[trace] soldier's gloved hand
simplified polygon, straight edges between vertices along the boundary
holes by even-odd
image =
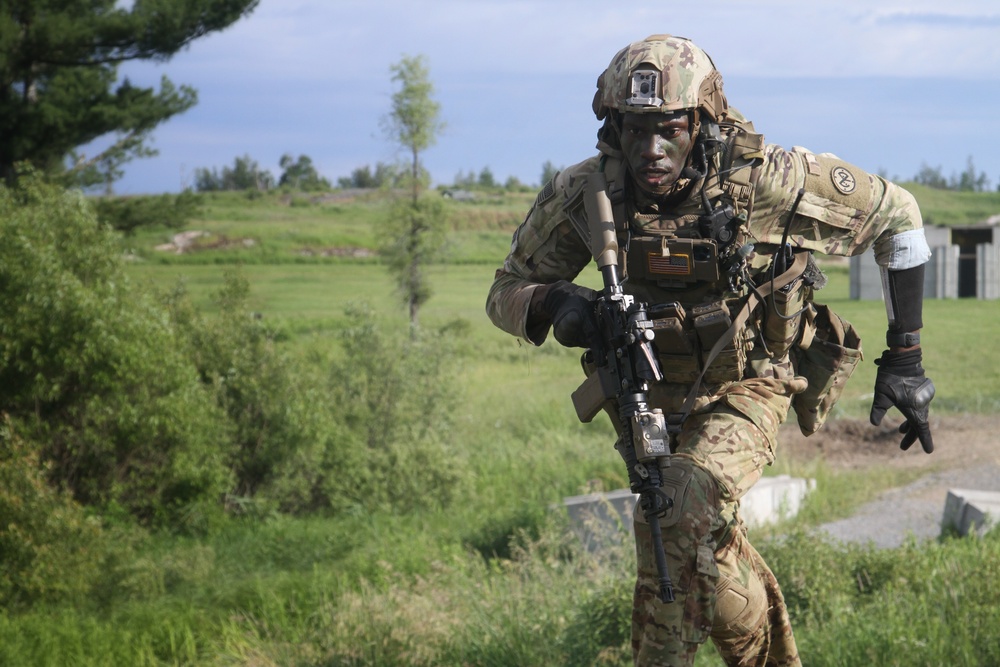
[[[879,425],[888,409],[894,405],[906,419],[899,429],[904,435],[900,445],[901,449],[907,450],[918,438],[925,453],[933,452],[933,441],[928,422],[929,405],[935,394],[933,382],[927,378],[921,365],[922,352],[918,349],[899,352],[886,351],[875,362],[878,367],[870,419],[873,425]]]
[[[553,336],[561,344],[567,347],[594,347],[599,341],[594,302],[598,295],[597,291],[562,280],[538,288],[537,300],[537,312],[552,325]]]

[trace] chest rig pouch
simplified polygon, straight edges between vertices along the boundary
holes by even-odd
[[[746,243],[746,224],[752,203],[751,167],[760,156],[762,137],[732,130],[725,139],[719,135],[695,147],[702,152],[691,160],[701,182],[695,184],[694,195],[678,207],[672,218],[636,226],[634,218],[625,222],[631,231],[627,256],[627,274],[638,290],[647,292],[656,344],[666,381],[688,384],[696,382],[700,376],[708,385],[736,381],[743,377],[754,335],[751,327],[740,327],[733,333],[730,326],[742,304],[740,282],[745,276],[746,258],[753,248]],[[710,352],[718,343],[724,346],[710,359]]]
[[[727,335],[739,304],[739,299],[714,301],[693,305],[686,309],[680,302],[660,303],[649,308],[655,345],[666,382],[690,384],[696,381],[704,370],[703,381],[714,384],[737,380],[742,378],[747,362],[747,353],[751,345],[752,335],[748,327],[739,328],[705,369],[709,351]]]
[[[666,232],[646,232],[631,236],[626,257],[629,286],[648,303],[654,340],[666,381],[687,384],[694,383],[705,369],[709,351],[728,333],[741,299],[724,297],[729,278],[724,253],[733,251],[711,238],[689,238]],[[743,374],[752,337],[748,328],[743,327],[731,337],[705,370],[704,381],[714,384],[740,379]],[[695,231],[695,227],[678,229],[680,233]],[[699,217],[694,224],[704,221]]]

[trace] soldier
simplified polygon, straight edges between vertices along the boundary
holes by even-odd
[[[676,600],[666,604],[657,595],[657,574],[648,519],[634,513],[638,570],[632,620],[632,652],[636,665],[692,665],[699,645],[710,636],[729,665],[800,665],[779,583],[747,538],[739,513],[740,499],[774,460],[779,426],[793,409],[804,434],[818,429],[862,353],[854,328],[812,297],[825,279],[812,260],[812,252],[853,256],[873,247],[882,273],[888,321],[886,348],[879,360],[870,421],[877,426],[892,405],[904,415],[901,446],[905,451],[917,440],[928,454],[934,449],[927,418],[934,387],[921,365],[923,266],[930,256],[918,207],[909,192],[834,156],[767,144],[751,123],[727,103],[720,75],[709,56],[686,38],[656,34],[621,49],[598,79],[593,109],[599,121],[597,155],[562,171],[544,185],[526,219],[514,234],[511,249],[490,290],[486,309],[495,326],[540,346],[551,328],[560,345],[585,348],[600,346],[593,302],[599,293],[571,282],[592,259],[584,194],[590,173],[604,172],[619,245],[618,264],[625,292],[647,305],[664,378],[650,388],[650,404],[679,419],[662,479],[674,506],[658,516],[668,568],[676,587]]]

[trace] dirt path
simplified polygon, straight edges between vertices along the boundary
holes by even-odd
[[[890,489],[860,508],[853,517],[823,525],[821,529],[838,540],[874,544],[881,547],[897,547],[911,536],[921,539],[934,539],[939,535],[941,518],[948,489],[1000,490],[1000,418],[982,415],[931,417],[935,451],[927,456],[916,443],[907,453],[899,449],[898,420],[891,421],[887,418],[882,427],[873,427],[865,420],[837,420],[828,424],[818,433],[808,438],[803,437],[794,426],[785,427],[781,436],[781,455],[796,460],[806,461],[821,457],[834,469],[858,469],[873,465],[892,466],[927,471],[918,480],[904,487]]]

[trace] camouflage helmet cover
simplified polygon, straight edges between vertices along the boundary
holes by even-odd
[[[611,110],[619,112],[665,112],[686,109],[697,109],[717,122],[724,115],[728,105],[722,89],[722,78],[708,54],[688,39],[665,34],[659,34],[631,44],[618,52],[598,79],[593,109],[599,121],[605,119]]]

